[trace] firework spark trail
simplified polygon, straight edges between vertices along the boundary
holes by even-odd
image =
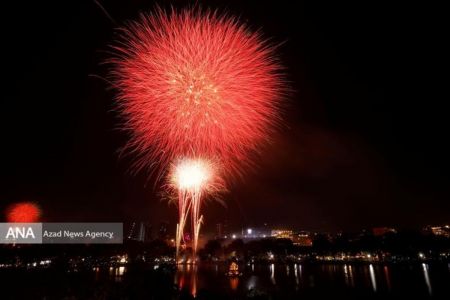
[[[187,193],[187,191],[183,189],[179,189],[178,192],[178,203],[179,217],[179,221],[177,225],[176,238],[176,261],[178,264],[180,255],[179,250],[180,252],[180,247],[182,240],[184,243],[184,230],[189,212],[191,206],[191,202],[189,198],[189,193]]]
[[[191,203],[192,206],[191,221],[193,237],[193,245],[192,247],[193,251],[192,256],[195,263],[196,258],[200,228],[203,220],[203,216],[200,215],[200,211],[202,199],[202,191],[200,190],[195,190],[193,194],[192,195]]]
[[[193,259],[195,263],[198,244],[198,240],[202,218],[200,214],[200,208],[206,194],[213,194],[224,189],[224,185],[220,176],[220,170],[219,165],[208,159],[202,158],[182,158],[172,165],[169,177],[170,189],[178,192],[179,221],[177,225],[176,242],[176,261],[179,262],[179,250],[188,216],[189,212],[191,213]]]
[[[120,42],[114,47],[119,54],[112,62],[114,66],[113,76],[115,84],[119,91],[118,106],[125,121],[124,128],[130,130],[133,135],[126,148],[139,155],[135,164],[137,170],[148,167],[153,168],[157,161],[162,173],[178,157],[191,157],[202,156],[219,158],[228,179],[240,174],[250,163],[249,154],[257,150],[261,143],[265,143],[279,119],[278,113],[282,94],[285,90],[281,68],[274,56],[274,49],[258,33],[254,33],[234,18],[207,11],[187,10],[167,12],[160,10],[151,15],[143,15],[139,21],[131,23],[122,32]]]

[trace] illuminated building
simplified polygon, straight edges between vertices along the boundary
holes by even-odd
[[[161,222],[159,228],[158,233],[158,237],[163,240],[167,239],[168,235],[168,228],[169,224],[166,222]]]
[[[228,238],[237,239],[235,238],[246,239],[262,239],[267,238],[271,236],[269,231],[266,230],[268,229],[262,228],[257,228],[249,227],[244,229],[239,233],[234,233],[227,235]]]
[[[293,240],[293,232],[292,230],[280,229],[272,229],[271,234],[272,237],[280,239],[288,239]]]
[[[450,226],[448,225],[444,225],[446,226],[430,226],[429,228],[432,234],[436,236],[440,236],[450,238]]]
[[[217,239],[228,238],[229,233],[228,232],[228,227],[226,222],[222,223],[217,223],[216,225],[216,229],[215,238]]]
[[[151,240],[151,225],[145,222],[132,222],[130,229],[127,236],[127,239],[132,240],[143,242],[146,242]]]
[[[298,233],[300,234],[295,234],[293,237],[293,244],[298,246],[305,247],[312,247],[313,244],[310,235],[306,233]]]

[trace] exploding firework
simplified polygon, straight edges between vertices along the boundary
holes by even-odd
[[[147,168],[158,171],[159,175],[169,170],[170,185],[178,196],[179,221],[177,227],[177,260],[188,215],[191,214],[194,260],[201,225],[203,218],[200,212],[204,196],[214,190],[222,180],[229,180],[242,173],[251,162],[250,156],[266,141],[279,121],[279,110],[282,97],[286,90],[281,67],[274,55],[274,48],[256,32],[251,31],[248,27],[232,17],[198,9],[166,12],[160,9],[155,14],[145,15],[122,30],[121,41],[114,47],[119,53],[113,61],[113,82],[119,91],[118,106],[124,120],[123,127],[131,132],[131,138],[126,148],[137,155],[135,170]],[[220,173],[216,167],[220,164]]]
[[[179,159],[172,167],[169,180],[171,189],[177,190],[178,196],[179,221],[177,225],[176,240],[176,260],[179,261],[179,250],[184,234],[184,230],[189,212],[191,210],[191,220],[193,240],[192,248],[194,261],[195,260],[198,243],[198,239],[203,217],[200,214],[201,205],[205,194],[211,194],[224,188],[219,175],[220,169],[211,160],[198,158],[190,159]]]
[[[41,216],[41,211],[37,204],[30,202],[22,202],[11,205],[6,212],[6,216],[7,222],[14,223],[29,223],[38,222]]]
[[[158,9],[157,14],[145,15],[122,31],[121,42],[115,49],[120,53],[114,61],[114,82],[119,91],[118,105],[125,122],[124,127],[133,133],[127,149],[138,154],[136,169],[158,165],[163,172],[178,157],[218,157],[228,178],[238,174],[250,163],[249,154],[258,150],[261,142],[265,142],[279,119],[278,113],[281,97],[285,88],[280,66],[274,56],[274,49],[259,34],[254,32],[234,18],[198,9],[167,12]]]

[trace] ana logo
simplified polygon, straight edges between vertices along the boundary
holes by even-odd
[[[6,239],[18,239],[20,238],[25,239],[30,238],[35,239],[35,236],[32,227],[9,227],[7,232]]]

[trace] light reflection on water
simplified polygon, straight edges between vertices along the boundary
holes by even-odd
[[[114,281],[119,282],[121,282],[124,274],[125,274],[126,270],[126,268],[125,266],[121,266],[119,267],[109,267],[108,271],[110,278],[114,279]],[[98,267],[93,270],[95,274],[95,279],[98,280],[100,279],[100,267],[99,269]]]
[[[391,290],[391,283],[389,270],[390,269],[386,266],[383,267],[384,272],[384,276],[386,279],[386,284],[389,291]]]
[[[302,279],[302,265],[299,265],[298,267],[298,271],[299,273],[298,272],[300,281],[301,283]]]
[[[299,285],[299,281],[298,268],[297,264],[294,264],[294,273],[296,285],[297,286]]]
[[[191,280],[191,293],[195,298],[197,295],[197,291],[198,273],[198,269],[197,265],[193,265],[192,269]]]
[[[252,275],[247,282],[247,289],[250,290],[255,289],[257,285],[257,277],[254,275]]]
[[[349,270],[347,264],[344,265],[344,270],[345,284],[348,286],[350,286],[350,277]]]
[[[372,264],[370,264],[369,267],[370,277],[373,290],[375,293],[377,290],[377,285],[375,275],[374,268]]]
[[[428,264],[422,263],[422,267],[425,281],[428,291],[429,294],[432,295],[432,289],[429,275],[429,271],[428,270],[429,268]]]
[[[270,266],[270,275],[271,273],[270,277],[272,284],[276,285],[275,276],[275,264],[272,263]]]
[[[149,295],[162,295],[152,299],[178,299],[178,295],[192,294],[205,300],[204,295],[220,295],[209,299],[238,299],[257,298],[259,294],[261,299],[348,299],[426,299],[432,297],[439,299],[450,299],[450,272],[447,263],[420,263],[381,264],[373,263],[369,265],[355,263],[321,265],[308,263],[296,264],[269,264],[241,265],[240,270],[243,274],[239,277],[232,278],[225,276],[229,266],[225,264],[200,264],[196,266],[176,266],[159,265],[157,269],[152,265],[104,266],[94,267],[76,272],[44,270],[34,272],[24,271],[34,280],[28,280],[27,285],[36,282],[35,289],[23,289],[28,297],[10,297],[2,295],[1,299],[33,299],[36,290],[50,299],[60,299],[62,294],[72,295],[74,290],[79,296],[75,299],[85,299],[80,296],[92,291],[89,298],[98,299],[98,293],[107,293],[104,299],[123,299],[122,295],[133,293],[144,296]],[[7,272],[1,279],[6,287],[21,279],[24,275],[23,271]],[[55,290],[40,290],[48,282],[54,282]],[[56,288],[70,283],[69,290]],[[142,296],[138,299],[150,299]],[[111,286],[115,287],[108,291]],[[20,292],[14,289],[15,293]]]
[[[239,278],[237,277],[231,277],[230,280],[230,287],[232,291],[236,291],[238,288],[239,282]]]
[[[355,285],[353,272],[353,268],[350,264],[348,267],[349,277],[350,287],[354,287]]]
[[[185,265],[179,265],[175,275],[175,283],[179,290],[188,290],[193,296],[197,295],[199,290],[213,288],[224,289],[237,294],[253,290],[266,290],[272,287],[287,290],[291,289],[297,291],[314,288],[342,288],[363,290],[369,293],[382,294],[404,290],[417,289],[419,293],[432,295],[432,283],[428,264],[396,266],[371,264],[367,265],[355,264],[316,265],[312,264],[273,264],[259,264],[241,265],[240,270],[244,274],[240,277],[229,277],[225,276],[228,266],[219,264],[211,265],[206,264],[197,266]],[[450,279],[450,271],[444,264],[444,270]],[[125,273],[118,270],[118,274]]]

